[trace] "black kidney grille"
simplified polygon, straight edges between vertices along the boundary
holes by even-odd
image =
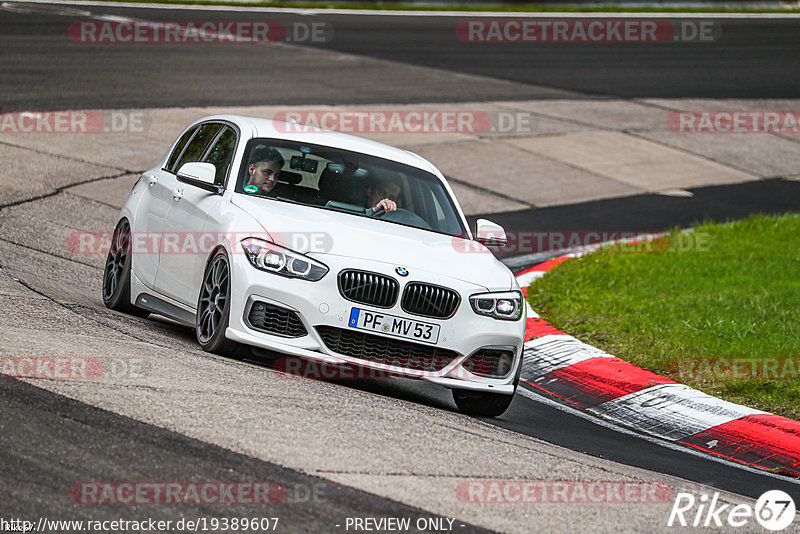
[[[288,337],[301,337],[307,335],[307,331],[299,317],[294,311],[261,301],[257,301],[253,303],[248,316],[248,321],[254,329],[277,335]]]
[[[408,313],[423,316],[437,318],[448,318],[452,316],[458,308],[460,301],[460,296],[456,291],[446,288],[429,284],[419,283],[408,283],[405,288],[401,304],[402,309]]]
[[[444,368],[460,355],[457,352],[432,346],[345,329],[329,326],[316,326],[317,331],[327,347],[333,352],[360,359],[406,369],[421,371],[439,371]]]
[[[395,279],[381,274],[363,271],[351,270],[341,271],[338,277],[339,292],[347,299],[356,302],[386,308],[392,307],[396,301],[399,291],[399,284]]]
[[[493,378],[501,378],[506,376],[511,372],[514,356],[513,350],[495,349],[481,349],[463,362],[462,366],[475,375]]]

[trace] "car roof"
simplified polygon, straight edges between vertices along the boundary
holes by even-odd
[[[217,115],[200,118],[197,123],[212,120],[225,120],[238,125],[244,138],[270,138],[308,143],[342,149],[367,154],[413,166],[432,173],[441,178],[443,177],[432,164],[420,156],[408,151],[361,137],[316,127],[264,118],[238,115]]]
[[[456,208],[457,214],[468,234],[468,239],[473,238],[465,216],[448,182],[439,170],[431,163],[420,156],[409,151],[360,137],[330,130],[302,125],[264,118],[230,114],[221,114],[203,117],[193,122],[190,127],[203,122],[214,121],[226,121],[235,125],[239,128],[243,139],[248,140],[254,138],[272,138],[332,147],[366,154],[398,162],[430,172],[440,180]],[[239,150],[243,150],[244,145],[240,144]]]

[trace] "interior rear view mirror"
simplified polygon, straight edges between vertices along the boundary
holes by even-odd
[[[303,172],[311,173],[316,174],[318,167],[318,160],[308,159],[304,156],[292,156],[290,163],[290,168],[294,170],[299,170]]]

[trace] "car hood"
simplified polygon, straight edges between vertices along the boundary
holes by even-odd
[[[251,197],[235,194],[230,201],[257,220],[267,231],[272,241],[288,248],[320,259],[326,255],[368,259],[389,264],[393,269],[397,267],[434,272],[480,286],[489,290],[506,290],[515,286],[513,274],[486,248],[475,241],[445,235],[370,218],[275,200]]]

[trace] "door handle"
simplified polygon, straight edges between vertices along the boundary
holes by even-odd
[[[176,202],[177,201],[181,200],[183,196],[183,190],[177,188],[173,190],[173,198]]]
[[[158,181],[157,177],[153,176],[149,176],[151,177],[148,177],[148,185],[149,187],[153,187]]]

